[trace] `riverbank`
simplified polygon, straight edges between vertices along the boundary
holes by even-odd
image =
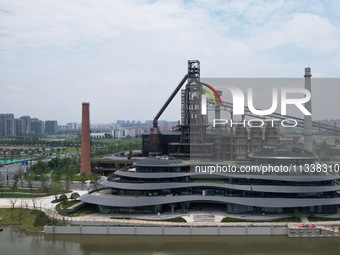
[[[45,225],[53,223],[47,215],[43,212],[39,210],[26,209],[22,208],[0,208],[0,216],[1,220],[0,222],[0,226],[9,226],[7,225],[15,226],[19,229],[24,231],[28,231],[34,233],[43,232]]]
[[[143,235],[144,228],[147,227],[146,232],[150,232],[152,227],[158,230],[152,231],[158,235],[166,235],[175,229],[177,231],[185,231],[186,234],[193,234],[201,232],[192,229],[211,229],[212,236],[218,233],[223,235],[234,229],[231,233],[239,233],[243,235],[258,234],[275,235],[275,229],[282,228],[281,234],[286,233],[287,228],[289,223],[293,223],[290,215],[231,215],[221,211],[211,211],[203,213],[200,211],[190,211],[185,214],[177,213],[173,214],[141,215],[114,215],[94,213],[88,214],[80,214],[82,213],[60,215],[56,210],[56,204],[51,202],[56,198],[53,196],[49,196],[36,199],[19,199],[15,200],[0,198],[0,208],[6,208],[7,212],[6,217],[0,215],[0,218],[7,219],[0,224],[15,224],[21,229],[33,232],[38,232],[42,231],[45,224],[61,226],[62,231],[66,230],[68,226],[75,226],[72,232],[84,234],[92,227],[100,227],[99,232],[103,234],[108,232],[111,234],[120,235],[119,228],[124,232],[126,227],[132,228],[128,232],[132,234]],[[333,227],[340,226],[339,215],[332,215],[334,219],[329,218],[330,221],[324,222],[315,220],[311,221],[319,226],[329,225]],[[173,217],[178,218],[182,218],[187,222],[173,222]],[[302,215],[301,219],[303,223],[307,223],[308,219],[306,215]],[[79,195],[88,191],[78,190]],[[315,215],[313,219],[319,219],[319,215]],[[23,208],[40,210],[28,210]],[[39,220],[44,217],[47,220]],[[163,228],[169,228],[169,231]],[[299,224],[298,220],[295,224]],[[14,204],[15,209],[12,208]],[[137,229],[135,233],[135,226]]]
[[[209,236],[224,236],[247,235],[265,235],[269,236],[276,235],[288,235],[288,227],[284,226],[218,226],[211,227],[193,226],[184,226],[179,227],[173,226],[158,226],[148,227],[136,226],[132,227],[124,226],[56,226],[45,226],[43,231],[47,234],[82,234],[99,235],[137,235],[168,236]]]
[[[314,238],[313,240],[306,238],[289,238],[285,235],[279,236],[185,236],[161,236],[133,235],[129,236],[125,235],[61,235],[28,235],[20,231],[14,231],[9,228],[4,228],[4,231],[0,233],[0,240],[1,254],[22,254],[29,255],[46,254],[61,255],[70,254],[74,255],[95,254],[100,255],[115,254],[134,255],[139,254],[143,255],[152,254],[174,255],[195,254],[223,255],[228,254],[247,255],[251,254],[262,255],[285,255],[289,254],[310,255],[335,254],[339,243],[337,238]]]

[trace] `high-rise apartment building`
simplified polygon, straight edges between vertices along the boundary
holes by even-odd
[[[20,116],[21,124],[21,130],[20,134],[25,135],[29,135],[31,131],[31,117],[29,116],[22,116],[21,118]]]
[[[44,121],[40,120],[37,118],[32,118],[31,121],[31,133],[35,135],[40,135],[44,134],[45,129],[45,125]]]
[[[78,123],[67,123],[66,125],[66,129],[69,130],[74,130],[78,129]]]
[[[45,133],[50,134],[55,134],[57,132],[58,126],[58,122],[55,120],[48,120],[46,121],[45,122]]]
[[[0,136],[14,136],[15,134],[15,124],[14,115],[12,114],[0,114]]]

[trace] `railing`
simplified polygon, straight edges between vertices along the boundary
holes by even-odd
[[[304,126],[304,119],[295,117],[294,116],[284,115],[284,116],[278,113],[273,113],[269,115],[263,116],[257,115],[252,113],[246,105],[244,108],[244,115],[246,116],[255,117],[259,119],[268,119],[268,117],[278,119],[280,120],[289,119],[295,120],[297,122],[297,126],[303,128]],[[313,121],[312,124],[313,128],[316,128],[325,130],[333,132],[340,133],[340,128],[339,128],[325,124],[319,122]],[[225,101],[223,101],[222,104],[221,108],[225,110],[231,112],[233,108],[233,104]],[[209,109],[215,109],[215,104],[213,100],[212,99],[208,99],[207,101]]]

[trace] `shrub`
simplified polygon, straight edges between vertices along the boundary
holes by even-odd
[[[78,199],[80,196],[77,192],[75,192],[71,194],[70,198],[74,200]]]
[[[65,194],[61,194],[59,197],[59,201],[60,201],[64,203],[66,203],[68,199],[66,195]]]

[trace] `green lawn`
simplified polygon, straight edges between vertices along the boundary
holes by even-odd
[[[332,218],[320,217],[312,216],[308,216],[308,220],[311,221],[339,221],[340,219],[340,218]]]
[[[74,212],[70,213],[67,212],[67,208],[79,202],[79,200],[73,201],[70,200],[65,203],[62,203],[62,202],[56,205],[56,209],[59,215],[73,217],[82,216],[95,213],[97,212],[97,208],[96,205],[88,204]]]
[[[183,222],[187,222],[184,218],[180,217],[173,217],[175,218],[165,219],[144,219],[142,220],[149,221],[154,221],[171,222],[176,222],[178,223]],[[114,217],[110,217],[110,219],[114,219],[129,220],[137,220],[137,218],[129,217],[116,217],[112,216]]]
[[[300,222],[301,220],[294,217],[288,217],[282,218],[271,220],[250,220],[234,218],[228,217],[224,217],[221,222]]]
[[[4,187],[2,190],[2,192],[8,192],[12,193],[16,192],[23,193],[42,193],[40,189],[35,188],[29,189],[31,188],[19,188],[21,187],[14,189],[13,189],[9,187]]]
[[[21,230],[25,230],[33,232],[39,232],[43,231],[43,228],[45,224],[51,223],[51,220],[42,212],[38,210],[34,210],[18,208],[12,209],[4,208],[0,208],[0,217],[2,220],[0,221],[0,225],[18,225]]]
[[[234,218],[228,217],[226,217],[222,219],[221,222],[246,222],[246,220]]]
[[[0,195],[4,195],[13,194],[20,195],[18,194],[24,193],[28,195],[35,196],[49,196],[54,195],[63,194],[71,192],[71,190],[57,190],[49,189],[47,193],[45,192],[40,188],[31,188],[33,189],[27,188],[18,188],[14,189],[7,187],[3,187],[1,191],[0,189]]]
[[[6,194],[0,194],[0,198],[25,198],[40,197],[47,196],[45,195],[38,195],[33,193],[29,194],[31,193],[24,194],[16,193],[8,193]]]
[[[32,189],[25,189],[19,188],[12,190],[14,189],[8,188],[7,187],[2,189],[2,192],[0,192],[0,198],[23,198],[40,197],[53,195],[57,195],[67,193],[71,192],[69,191],[71,190],[65,191],[67,190],[60,190],[52,193],[50,189],[48,193],[45,192],[45,193],[40,190],[35,188],[31,190]]]
[[[173,218],[164,220],[162,221],[171,222],[187,222],[184,218],[180,217],[177,217]]]

